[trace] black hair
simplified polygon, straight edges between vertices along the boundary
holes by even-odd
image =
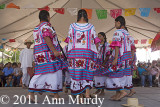
[[[102,55],[103,59],[102,57],[104,63],[104,58],[105,48],[106,38],[107,40],[106,35],[104,32],[100,32],[99,31],[98,36],[99,34],[103,36],[105,41],[104,42],[103,47],[102,45],[103,51],[103,57]]]
[[[125,18],[122,16],[118,16],[115,20],[117,23],[119,21],[121,23],[120,28],[123,26],[125,27],[126,25]]]
[[[48,11],[45,10],[41,10],[39,14],[39,17],[40,21],[44,21],[49,22],[48,17],[50,16]]]
[[[13,61],[12,66],[16,66],[17,67],[18,66],[16,62],[14,62]]]
[[[126,30],[128,31],[128,28],[126,26],[125,29]]]
[[[77,23],[83,16],[84,18],[84,19],[88,24],[88,16],[86,10],[82,9],[78,11],[77,19]]]

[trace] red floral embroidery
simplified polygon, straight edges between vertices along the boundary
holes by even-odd
[[[51,59],[54,60],[57,58],[53,55],[51,55]]]
[[[37,59],[38,63],[44,62],[44,57],[45,59],[44,55],[40,54],[42,55],[38,55]]]
[[[91,63],[91,69],[95,68],[94,67],[94,63]]]
[[[83,33],[79,39],[77,39],[77,43],[80,43],[81,41],[85,36],[84,31]]]
[[[114,65],[113,64],[112,68],[115,72],[117,69],[118,68]]]
[[[129,62],[129,65],[133,64],[132,63],[131,59]]]
[[[76,67],[83,67],[84,61],[85,60],[80,60],[76,61]]]
[[[69,67],[72,67],[72,61],[70,59],[69,63]]]
[[[96,67],[98,70],[100,66],[98,65]]]

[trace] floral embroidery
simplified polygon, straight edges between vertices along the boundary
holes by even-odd
[[[91,69],[95,68],[94,67],[94,63],[91,63]]]
[[[69,67],[72,67],[72,60],[69,60]]]
[[[83,67],[84,61],[85,60],[80,60],[76,61],[76,67]]]
[[[79,39],[77,39],[77,43],[81,43],[81,41],[84,37],[85,39],[85,36],[84,31],[83,33]]]
[[[41,62],[43,63],[45,60],[43,59],[45,59],[44,55],[40,54],[42,55],[38,55],[37,59],[38,63],[42,63]]]
[[[113,69],[115,72],[117,69],[117,68],[114,64],[111,69]]]
[[[36,36],[37,38],[35,40],[36,43],[40,43],[39,33],[37,33]]]
[[[54,60],[57,58],[53,55],[51,55],[51,59]]]

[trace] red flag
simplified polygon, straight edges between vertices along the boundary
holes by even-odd
[[[122,9],[112,9],[114,10],[110,10],[110,16],[114,18],[114,19],[121,15],[122,15]]]
[[[138,44],[138,40],[134,40],[134,43],[137,44]]]
[[[9,42],[15,42],[15,39],[9,39]]]
[[[9,3],[11,4],[8,4],[6,8],[13,8],[20,9],[20,7],[15,5],[14,3]]]
[[[155,11],[158,13],[160,13],[160,8],[154,8],[154,12]]]
[[[146,44],[147,40],[148,39],[142,39],[141,42],[141,44]]]
[[[50,11],[49,10],[51,9],[47,6],[43,8],[39,8],[37,9],[41,11],[42,10]]]
[[[64,14],[64,8],[54,8],[53,10],[58,13],[63,14]]]

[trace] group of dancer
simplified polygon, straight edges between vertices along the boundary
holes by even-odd
[[[125,88],[130,90],[128,96],[132,96],[135,92],[133,88],[132,79],[132,68],[134,64],[135,60],[135,49],[134,40],[127,31],[125,19],[123,16],[118,16],[115,20],[115,26],[117,30],[115,31],[113,37],[111,45],[107,42],[107,38],[104,32],[100,32],[97,37],[95,28],[92,24],[88,23],[88,18],[87,13],[84,9],[78,10],[77,21],[78,22],[70,24],[68,36],[64,41],[69,44],[62,49],[60,45],[56,33],[54,29],[50,23],[50,16],[48,11],[43,10],[39,12],[40,25],[36,26],[33,33],[35,44],[34,48],[35,70],[35,74],[32,78],[29,85],[29,94],[31,98],[34,102],[34,92],[39,92],[40,94],[43,92],[50,92],[55,98],[59,98],[58,92],[61,92],[63,87],[62,82],[62,70],[65,70],[65,76],[66,74],[65,82],[66,88],[70,88],[72,95],[79,95],[81,99],[84,97],[88,98],[92,97],[90,91],[94,84],[97,90],[94,94],[104,94],[104,89],[115,91],[117,93],[110,98],[115,101],[120,100],[127,95]]]

